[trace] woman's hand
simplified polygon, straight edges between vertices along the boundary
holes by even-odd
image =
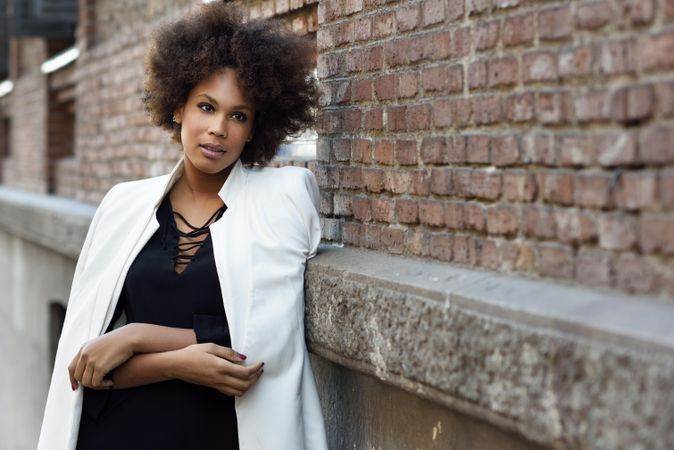
[[[68,368],[72,389],[76,390],[79,384],[86,387],[97,389],[111,388],[113,381],[102,379],[106,374],[132,357],[134,353],[132,328],[127,325],[89,341],[84,345],[70,363]]]
[[[263,372],[263,363],[259,363],[249,366],[240,365],[245,358],[230,348],[224,347],[211,343],[204,343],[191,345],[182,349],[171,352],[172,360],[170,378],[176,378],[191,383],[209,387],[231,396],[242,396],[259,378]]]

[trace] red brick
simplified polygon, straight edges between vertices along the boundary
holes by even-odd
[[[385,222],[389,223],[393,222],[395,204],[394,200],[383,198],[373,198],[371,201],[371,216],[374,221]]]
[[[367,41],[371,39],[372,33],[372,19],[368,17],[360,19],[357,19],[354,24],[354,41]]]
[[[591,90],[578,95],[575,100],[574,105],[575,112],[578,122],[583,123],[594,121],[599,121],[611,119],[612,115],[612,110],[611,106],[610,95],[607,90],[602,89],[598,90]]]
[[[611,198],[609,188],[611,181],[612,175],[607,173],[580,173],[576,176],[574,194],[575,192],[574,203],[579,206],[599,208],[604,208],[611,205]]]
[[[548,81],[555,81],[558,77],[557,58],[555,53],[548,51],[532,51],[534,52],[525,53],[523,57],[523,78],[525,82]]]
[[[554,140],[552,134],[544,133],[530,133],[523,137],[522,144],[522,162],[540,164],[551,165],[555,164]]]
[[[490,160],[490,151],[491,139],[489,135],[483,134],[478,135],[469,135],[465,136],[466,140],[466,161],[472,163],[482,163],[487,164]]]
[[[594,63],[593,48],[589,45],[584,45],[572,49],[560,52],[559,56],[558,65],[559,75],[564,78],[583,76],[591,75]]]
[[[517,164],[519,162],[520,148],[519,137],[510,135],[508,136],[497,136],[492,139],[491,148],[491,163],[496,166],[505,166]]]
[[[483,23],[478,22],[474,29],[475,51],[482,51],[492,49],[497,45],[499,38],[499,32],[500,28],[499,21],[494,20],[489,22]]]
[[[504,116],[508,121],[517,122],[526,122],[532,120],[534,116],[534,95],[531,93],[525,93],[521,94],[512,94],[505,98],[504,105]]]
[[[525,207],[524,208],[522,214],[522,232],[528,237],[533,237],[541,239],[551,239],[556,237],[556,225],[552,211],[552,209],[548,207],[530,205]]]
[[[429,105],[415,105],[407,107],[406,112],[406,127],[408,131],[421,130],[426,130],[430,125],[430,109]]]
[[[589,166],[594,164],[597,159],[597,143],[593,134],[565,134],[556,137],[557,155],[557,164],[565,166]]]
[[[372,149],[372,141],[365,139],[353,139],[351,142],[351,161],[357,163],[370,163],[372,159],[371,155]]]
[[[445,21],[445,0],[425,0],[422,4],[422,25],[425,27]]]
[[[384,174],[383,170],[379,169],[362,169],[362,174],[363,188],[369,192],[378,193],[383,190],[383,184]]]
[[[497,94],[489,95],[476,96],[472,98],[473,119],[476,125],[486,125],[495,124],[503,120],[503,113],[501,105],[501,95]]]
[[[421,169],[422,170],[415,170],[410,172],[410,193],[416,195],[426,196],[430,195],[430,176],[425,170]]]
[[[450,32],[442,31],[431,34],[425,34],[423,37],[419,38],[422,49],[423,58],[435,61],[445,59],[449,57],[451,49],[450,46]]]
[[[417,142],[414,140],[397,140],[395,146],[395,160],[398,164],[403,165],[415,165],[418,163],[417,148]]]
[[[461,202],[448,202],[445,206],[445,223],[448,228],[454,230],[463,230],[465,226],[465,203]]]
[[[573,118],[573,107],[570,93],[567,91],[554,91],[550,92],[539,92],[537,102],[537,116],[540,123],[545,124],[562,124],[571,122]]]
[[[430,254],[432,258],[437,259],[443,261],[451,261],[452,255],[452,238],[444,233],[440,234],[435,233],[430,235]]]
[[[468,99],[456,99],[451,101],[450,105],[451,111],[452,123],[455,128],[463,128],[468,125],[473,113],[472,108],[472,102]]]
[[[409,41],[405,39],[399,39],[401,40],[391,41],[386,43],[384,49],[385,55],[385,59],[387,66],[391,68],[406,64],[408,60],[407,55],[409,47]]]
[[[347,189],[360,189],[362,185],[362,170],[359,168],[342,167],[340,171],[341,172],[340,181],[340,187]]]
[[[516,235],[519,228],[520,214],[521,212],[517,206],[509,205],[495,205],[487,208],[487,231],[489,234],[506,235],[512,236]]]
[[[643,120],[652,116],[654,112],[654,91],[653,86],[647,85],[645,86],[633,86],[627,87],[615,92],[612,101],[613,117],[618,121],[627,123],[631,123],[637,120]]]
[[[674,209],[674,169],[668,169],[661,172],[659,178],[659,186],[658,191],[660,194],[660,202],[663,207],[669,209]]]
[[[405,230],[397,228],[391,227],[384,227],[381,231],[381,243],[386,250],[390,253],[395,254],[402,254],[404,251],[405,234]]]
[[[543,182],[543,199],[550,203],[554,203],[568,205],[573,203],[573,181],[574,177],[572,173],[550,172],[542,174]]]
[[[454,262],[473,265],[477,263],[478,257],[477,242],[473,236],[461,235],[454,235],[452,242],[452,258]]]
[[[639,43],[639,57],[641,67],[645,69],[666,69],[674,66],[674,31],[669,31],[655,35],[643,37]]]
[[[598,136],[598,161],[602,166],[609,167],[631,164],[637,162],[637,135],[635,130],[619,130],[621,131],[611,132]]]
[[[361,124],[362,116],[362,112],[357,109],[355,110],[347,110],[342,113],[344,113],[343,130],[341,131],[357,133],[362,129]]]
[[[392,165],[394,162],[394,146],[393,142],[389,141],[376,141],[374,145],[374,159],[377,163],[381,164]]]
[[[352,215],[351,199],[351,195],[340,193],[335,193],[333,197],[333,210],[335,215],[348,217]]]
[[[395,204],[395,211],[396,217],[398,222],[404,224],[413,224],[418,223],[418,205],[417,201],[413,200],[403,199],[396,199]]]
[[[419,201],[419,217],[421,224],[431,226],[444,226],[445,217],[444,206],[443,202],[430,200]]]
[[[415,71],[414,73],[407,73],[401,74],[396,77],[397,83],[397,97],[402,98],[408,98],[415,97],[418,92],[418,75]]]
[[[541,276],[562,279],[573,279],[575,271],[574,260],[572,251],[567,247],[554,244],[541,244],[538,248],[537,266],[538,272]]]
[[[601,48],[600,59],[600,71],[605,74],[614,75],[628,73],[635,71],[636,67],[635,50],[635,41],[631,38],[605,43]]]
[[[507,18],[504,20],[502,41],[504,46],[508,47],[520,45],[532,45],[534,38],[534,14],[529,13]]]
[[[452,163],[464,163],[468,161],[466,142],[466,137],[458,135],[454,135],[447,138],[446,153],[446,161],[451,164]]]
[[[405,232],[404,244],[406,252],[415,256],[429,256],[430,254],[429,240],[430,241],[429,233],[423,230],[413,229],[407,229]]]
[[[602,250],[589,248],[581,248],[578,252],[576,260],[576,271],[575,278],[579,283],[592,286],[603,287],[609,287],[611,284],[612,262],[610,252]]]
[[[628,253],[620,255],[615,262],[615,266],[616,286],[620,289],[632,293],[645,293],[653,291],[656,285],[657,279],[657,275],[656,270],[650,262],[643,257],[638,255]]]
[[[587,1],[578,5],[575,14],[575,24],[577,28],[582,29],[597,30],[609,24],[613,19],[613,6],[608,0],[599,0],[597,1]]]
[[[521,4],[521,0],[493,0],[493,6],[497,9],[503,9],[514,8],[520,5]]]
[[[483,88],[487,86],[488,71],[487,70],[487,62],[484,60],[471,63],[468,68],[468,80],[469,88],[472,90]]]
[[[396,17],[397,21],[398,31],[402,32],[414,30],[419,24],[420,18],[420,12],[419,5],[412,5],[407,7],[396,10]]]
[[[374,130],[374,131],[383,129],[383,110],[380,108],[374,108],[376,109],[365,110],[363,116],[363,130]]]
[[[351,144],[350,140],[346,139],[334,139],[332,145],[333,153],[335,160],[340,161],[349,161],[351,154]]]
[[[503,172],[503,193],[504,199],[508,201],[527,202],[534,200],[537,191],[536,180],[533,174],[525,170],[511,170]]]
[[[465,7],[464,0],[446,0],[446,16],[449,21],[454,21],[463,17],[465,11]]]
[[[364,224],[362,230],[361,240],[361,244],[366,248],[375,250],[379,250],[381,243],[381,232],[382,228],[380,225],[368,224]]]
[[[665,16],[666,17],[670,19],[674,18],[674,0],[663,0],[663,12]]]
[[[634,25],[644,25],[649,24],[653,20],[655,13],[655,9],[654,0],[628,0],[625,2],[626,10],[626,14],[630,21]]]
[[[669,255],[674,254],[674,215],[671,213],[645,213],[640,217],[639,226],[639,244],[642,251],[649,253],[657,252]]]
[[[451,105],[449,101],[443,100],[434,100],[432,108],[432,115],[433,125],[436,127],[441,128],[450,126],[452,122],[451,119]]]
[[[539,40],[555,40],[567,38],[571,36],[572,31],[571,8],[567,5],[539,12],[538,17],[538,22]]]
[[[352,82],[352,90],[351,97],[354,102],[368,101],[373,99],[373,83],[371,79],[365,79],[361,80],[356,80]]]
[[[361,197],[355,196],[351,198],[351,205],[352,211],[354,218],[360,221],[365,222],[370,221],[372,217],[371,212],[371,200],[367,197]]]
[[[411,174],[406,171],[396,170],[398,171],[386,171],[384,174],[384,189],[389,192],[400,194],[409,193],[411,190]]]
[[[474,202],[467,202],[464,207],[465,227],[467,229],[482,232],[486,229],[486,212],[485,208],[482,204]]]
[[[338,81],[334,82],[326,82],[321,85],[322,91],[321,104],[325,106],[344,104],[350,102],[351,86],[349,81]]]
[[[373,18],[372,36],[376,39],[385,37],[391,35],[395,30],[396,24],[395,15],[392,11],[388,13],[380,14],[374,17]]]
[[[395,98],[395,91],[396,81],[394,75],[384,75],[379,77],[374,80],[374,91],[375,95],[378,100],[389,100]]]
[[[674,126],[668,125],[655,125],[650,127],[642,129],[639,141],[638,151],[640,160],[646,163],[651,163],[655,164],[662,163],[671,163],[674,159]]]
[[[451,55],[456,57],[468,55],[471,51],[471,47],[472,43],[471,38],[471,30],[469,26],[456,29],[452,35],[451,46]]]
[[[599,242],[601,247],[610,250],[627,250],[633,247],[636,241],[636,236],[637,222],[635,217],[629,214],[618,212],[613,212],[609,213],[603,213],[599,218],[598,226],[599,234]]]
[[[449,67],[445,66],[434,67],[426,69],[422,72],[422,85],[425,91],[440,91],[454,93],[463,91],[463,67],[459,65]]]
[[[674,81],[669,82],[664,82],[656,84],[655,90],[656,108],[656,114],[662,117],[674,117]]]
[[[431,193],[439,195],[447,195],[452,192],[451,175],[451,169],[447,168],[434,168],[431,172],[430,185],[430,189]]]
[[[445,163],[446,137],[424,137],[421,146],[421,159],[423,163],[437,164]]]
[[[514,57],[504,57],[495,59],[489,61],[488,66],[488,87],[502,87],[517,84],[519,67],[517,59]]]
[[[358,223],[352,223],[348,222],[343,224],[342,229],[342,235],[343,243],[347,245],[360,246],[360,239],[362,232],[363,225]]]
[[[473,16],[490,11],[492,7],[492,0],[467,0],[466,5],[467,13],[469,16]]]
[[[387,125],[386,129],[390,131],[400,131],[405,130],[409,128],[406,122],[407,117],[406,110],[405,106],[390,106],[386,108]]]
[[[656,173],[651,171],[641,171],[637,172],[624,172],[619,176],[619,180],[615,187],[614,194],[614,204],[619,208],[629,210],[633,210],[649,208],[655,208],[657,205],[657,180]]]
[[[574,209],[556,209],[554,212],[554,219],[556,224],[557,238],[564,243],[580,243],[592,241],[597,238],[597,228],[594,216],[587,212]]]
[[[468,198],[473,196],[471,185],[471,178],[473,169],[467,168],[452,168],[452,188],[454,195],[464,198]]]
[[[494,200],[501,196],[502,178],[500,172],[487,169],[483,170],[476,169],[471,172],[470,183],[471,181],[470,192],[476,197],[485,199]]]

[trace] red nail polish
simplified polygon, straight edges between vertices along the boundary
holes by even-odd
[[[244,360],[248,357],[247,356],[243,354],[239,353],[240,358]]]

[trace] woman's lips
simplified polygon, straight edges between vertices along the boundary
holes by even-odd
[[[204,156],[209,159],[218,159],[224,156],[225,152],[221,147],[217,147],[206,145],[200,145],[200,147]]]

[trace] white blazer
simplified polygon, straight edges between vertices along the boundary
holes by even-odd
[[[315,178],[309,170],[296,167],[249,169],[237,161],[218,194],[228,207],[222,218],[210,226],[215,261],[234,350],[247,355],[250,362],[265,361],[265,373],[247,393],[235,400],[240,450],[327,450],[323,419],[304,336],[304,272],[306,260],[315,255],[320,239],[320,226],[317,208],[319,193]],[[106,194],[94,216],[76,267],[63,330],[59,344],[37,450],[75,450],[82,404],[82,389],[71,391],[66,366],[86,341],[102,334],[110,322],[130,265],[159,226],[155,214],[161,201],[182,174],[182,159],[169,175],[118,184]]]

